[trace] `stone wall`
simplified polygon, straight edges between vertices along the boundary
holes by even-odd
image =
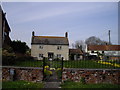
[[[76,82],[80,82],[82,77],[83,80],[84,78],[85,83],[105,83],[120,84],[120,69],[81,69],[77,68],[79,69],[73,68],[64,68],[63,70],[62,77],[62,81],[66,81],[69,80]],[[28,67],[13,67],[11,66],[7,67],[9,66],[4,67],[6,66],[2,67],[2,80],[6,81],[13,80],[13,81],[16,80],[23,80],[30,81],[39,82],[40,80],[40,83],[43,79],[43,73],[42,68]],[[14,72],[14,73],[12,72],[13,70]]]
[[[76,82],[80,82],[82,77],[83,80],[84,78],[85,83],[109,83],[116,84],[120,84],[120,68],[119,70],[117,69],[111,69],[113,70],[109,69],[78,69],[68,68],[70,69],[64,68],[63,71],[62,77],[62,81],[70,80]]]
[[[21,80],[32,81],[39,82],[37,81],[42,81],[43,79],[43,75],[42,68],[28,67],[17,67],[7,66],[5,67],[6,66],[2,67],[2,80],[6,81],[13,80],[13,81],[16,80]]]

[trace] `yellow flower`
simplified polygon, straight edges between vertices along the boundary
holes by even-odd
[[[99,62],[98,60],[98,63],[111,65],[116,67],[120,67],[120,64],[115,64],[117,63],[114,64],[109,62],[105,62],[100,60]]]
[[[49,71],[50,75],[52,75],[52,71]]]
[[[61,68],[57,68],[57,70],[61,70]]]
[[[50,68],[50,70],[55,70],[55,68]]]
[[[116,67],[120,67],[120,65],[115,63],[114,66]]]
[[[50,67],[48,66],[43,67],[46,69]]]

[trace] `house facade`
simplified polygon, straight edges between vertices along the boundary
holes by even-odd
[[[95,56],[102,56],[103,55],[109,57],[109,59],[120,59],[120,45],[88,45],[86,50],[88,50],[86,52],[90,54],[88,55]]]
[[[64,60],[68,60],[69,58],[69,47],[68,34],[66,31],[65,36],[65,37],[49,36],[36,36],[35,37],[34,32],[32,32],[32,36],[31,47],[31,56],[37,59],[37,60],[41,60],[44,58],[42,57],[47,57],[51,59],[62,58],[62,56]]]

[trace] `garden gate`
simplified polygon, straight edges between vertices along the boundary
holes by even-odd
[[[62,81],[62,77],[63,63],[63,58],[59,59],[57,59],[45,58],[44,56],[43,61],[43,81],[48,82],[58,82]]]

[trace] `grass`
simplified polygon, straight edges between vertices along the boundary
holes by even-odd
[[[17,61],[14,66],[18,66],[27,67],[43,67],[43,61],[33,60],[34,61],[29,60],[31,61],[27,60],[25,61]]]
[[[61,86],[63,88],[120,88],[120,85],[108,84],[83,84],[79,82],[64,82],[66,83],[62,83]]]
[[[113,66],[101,64],[98,63],[94,60],[80,60],[78,61],[64,61],[64,66],[62,67],[69,68],[94,68],[92,69],[97,68],[115,68]]]
[[[110,68],[116,68],[114,66],[103,64],[97,63],[97,61],[93,60],[82,60],[76,61],[70,60],[68,61],[63,61],[63,67],[66,68],[89,68],[94,69],[99,68],[97,69],[101,68],[104,69],[105,68],[110,69],[108,68],[112,69]],[[30,67],[41,67],[42,69],[43,65],[43,61],[33,60],[34,61],[30,60],[31,61],[27,60],[25,61],[18,61],[14,64],[16,65],[12,65],[15,66]],[[49,61],[47,62],[49,66],[50,65],[51,68],[61,68],[62,66],[62,61]]]
[[[43,83],[37,83],[24,81],[3,81],[2,83],[2,87],[3,89],[7,88],[5,89],[10,88],[27,88],[25,89],[34,88],[43,88]]]

